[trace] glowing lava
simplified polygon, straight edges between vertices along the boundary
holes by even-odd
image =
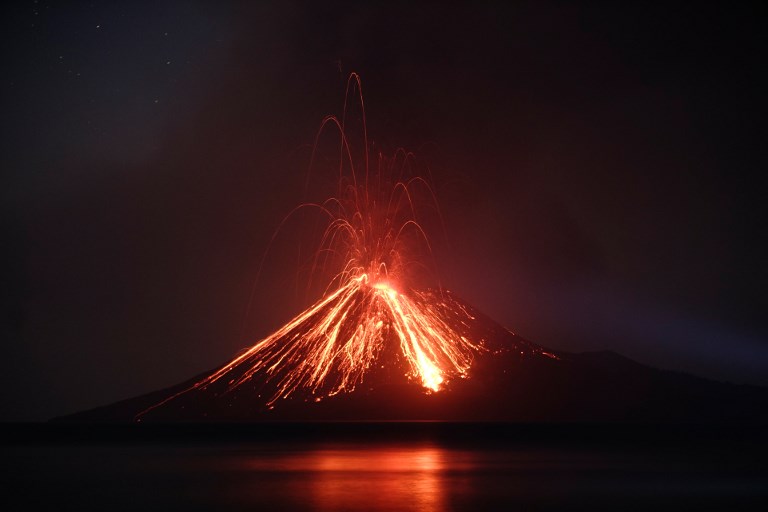
[[[229,381],[229,385],[236,387],[247,381],[257,372],[263,371],[270,375],[279,375],[277,385],[278,392],[269,403],[288,396],[300,387],[310,388],[319,398],[354,389],[363,379],[365,372],[375,364],[390,331],[394,331],[403,357],[409,368],[408,377],[418,379],[428,390],[437,391],[446,378],[465,374],[471,363],[473,351],[479,348],[449,326],[439,308],[429,306],[430,297],[418,293],[414,301],[383,283],[369,285],[367,275],[362,274],[320,301],[197,385],[203,387],[224,378],[242,364],[249,368],[236,379]]]

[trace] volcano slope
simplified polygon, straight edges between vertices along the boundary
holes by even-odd
[[[63,422],[264,422],[287,421],[402,421],[425,420],[492,422],[711,422],[768,423],[768,390],[759,387],[716,382],[684,374],[647,367],[609,351],[576,354],[545,349],[514,334],[447,291],[416,294],[414,310],[398,318],[397,306],[378,299],[396,293],[389,289],[369,287],[351,291],[341,314],[330,315],[344,299],[321,301],[280,330],[226,364],[172,387],[53,420]],[[423,311],[417,304],[431,304],[431,322],[421,327],[412,319]]]

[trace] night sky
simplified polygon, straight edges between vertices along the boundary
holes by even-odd
[[[654,367],[686,371],[716,379],[768,385],[765,170],[766,166],[766,7],[744,5],[580,6],[540,3],[485,6],[385,2],[379,7],[323,2],[226,3],[162,2],[86,3],[30,1],[2,6],[2,189],[2,355],[0,420],[41,420],[168,386],[214,367],[300,311],[307,299],[295,293],[296,262],[286,253],[268,258],[248,316],[246,307],[262,254],[282,217],[302,198],[311,145],[324,114],[340,114],[346,78],[352,70],[362,74],[370,137],[384,152],[403,146],[429,161],[447,232],[438,257],[444,285],[510,329],[545,347],[573,351],[610,349]]]

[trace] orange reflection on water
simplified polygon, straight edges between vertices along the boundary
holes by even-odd
[[[292,453],[283,453],[276,457],[257,457],[249,461],[248,466],[251,471],[264,472],[292,473],[300,478],[293,478],[290,501],[304,502],[311,510],[378,510],[439,511],[448,509],[446,470],[457,469],[456,461],[443,449],[429,445],[407,446],[343,446],[335,445],[331,448],[324,448]]]
[[[442,452],[435,448],[422,448],[410,449],[385,447],[374,450],[323,450],[315,454],[318,471],[314,475],[311,487],[314,505],[320,510],[337,510],[350,507],[357,510],[370,509],[391,509],[422,511],[433,510],[444,510],[446,506],[440,473],[443,466]]]

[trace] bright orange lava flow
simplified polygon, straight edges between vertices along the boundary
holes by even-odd
[[[227,382],[230,388],[239,387],[259,371],[278,379],[277,391],[268,403],[287,397],[300,388],[308,388],[320,398],[353,389],[362,382],[364,373],[375,364],[389,334],[394,333],[399,346],[399,352],[408,369],[407,377],[417,379],[426,389],[437,392],[448,378],[466,375],[475,351],[482,350],[482,346],[473,343],[449,325],[441,311],[425,300],[413,300],[383,282],[369,283],[367,274],[362,274],[320,301],[195,386],[203,388],[236,372],[238,377]],[[472,319],[470,313],[464,311],[468,321]],[[246,371],[238,371],[245,364]]]

